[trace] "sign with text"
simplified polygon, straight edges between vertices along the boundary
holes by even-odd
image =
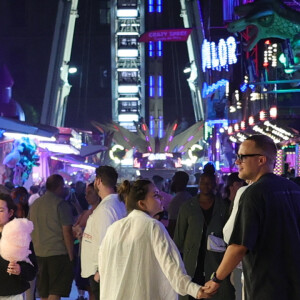
[[[181,29],[164,29],[146,32],[141,35],[139,39],[139,42],[156,42],[158,41],[169,42],[186,41],[192,31],[192,28],[185,28]]]

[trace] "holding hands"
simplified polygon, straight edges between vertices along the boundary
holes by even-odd
[[[220,284],[215,282],[216,281],[211,280],[207,282],[206,282],[204,287],[202,288],[204,292],[205,293],[212,296],[213,295],[216,293],[220,286]]]
[[[203,299],[210,298],[217,292],[208,292],[206,291],[206,287],[201,287],[198,292],[197,295],[196,299]]]

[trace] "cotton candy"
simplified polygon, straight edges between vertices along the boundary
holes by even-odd
[[[2,237],[0,241],[0,254],[5,260],[10,261],[25,261],[31,263],[28,257],[31,252],[29,248],[31,240],[31,235],[30,235],[33,230],[33,223],[25,218],[16,218],[4,225],[2,232]]]

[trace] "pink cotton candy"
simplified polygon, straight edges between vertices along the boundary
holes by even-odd
[[[12,261],[29,261],[28,257],[31,252],[29,249],[29,246],[31,241],[31,237],[30,235],[33,230],[33,223],[25,218],[15,218],[4,226],[2,233],[2,237],[0,241],[0,254],[5,260]]]

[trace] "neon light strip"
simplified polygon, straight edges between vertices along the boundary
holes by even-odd
[[[152,116],[150,116],[149,128],[149,132],[151,136],[154,136],[154,117]]]
[[[156,12],[158,13],[162,13],[162,0],[157,0],[156,5]]]
[[[148,5],[148,9],[149,13],[153,13],[154,11],[154,0],[149,0]]]
[[[222,79],[213,84],[209,86],[205,83],[203,84],[202,97],[205,98],[212,94],[213,93],[218,89],[223,86],[226,86],[227,83],[229,83],[229,81],[225,79]]]
[[[154,84],[155,84],[154,80],[154,76],[149,76],[149,97],[154,97],[154,87],[155,89]]]
[[[163,78],[162,76],[158,76],[158,97],[162,97],[163,95]]]
[[[164,125],[163,127],[164,123],[163,118],[162,116],[159,117],[159,121],[158,128],[159,126],[158,131],[159,129],[158,133],[158,137],[160,138],[163,138],[163,129]]]
[[[154,50],[153,52],[154,48],[154,44],[151,40],[149,43],[148,53],[149,57],[153,57],[154,55]]]
[[[163,43],[162,45],[162,41],[158,41],[157,44],[157,51],[156,55],[159,57],[162,57],[163,56],[162,47]]]

